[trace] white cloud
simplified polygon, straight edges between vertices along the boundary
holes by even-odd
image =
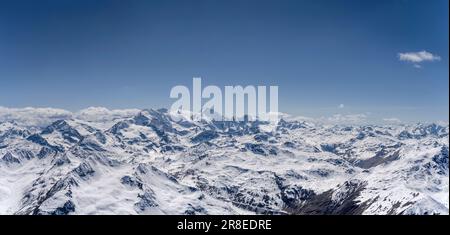
[[[341,104],[337,107],[340,109],[344,108],[345,107],[344,104]]]
[[[316,119],[310,117],[302,116],[294,116],[287,114],[282,115],[284,116],[280,116],[280,118],[285,120],[288,121],[298,121],[302,122],[303,121],[308,122],[312,122]]]
[[[354,125],[367,124],[369,120],[370,113],[361,113],[359,114],[335,114],[331,116],[324,116],[316,118],[311,117],[299,116],[292,116],[288,119],[284,117],[282,118],[289,121],[304,121],[311,124],[318,124],[337,125],[335,124],[349,125],[356,124]]]
[[[394,118],[383,118],[384,123],[385,122],[392,123],[401,123],[401,120],[397,118],[393,117]]]
[[[50,108],[34,108],[30,107],[22,108],[8,108],[0,106],[0,122],[14,122],[26,125],[35,126],[39,126],[46,125],[54,121],[61,119],[69,119],[72,117],[72,113],[68,111],[60,109]]]
[[[92,107],[84,109],[74,113],[63,109],[47,108],[34,108],[30,107],[24,108],[8,108],[0,106],[0,122],[15,122],[22,125],[31,126],[45,126],[57,120],[66,120],[74,118],[86,121],[97,122],[115,121],[116,119],[129,118],[137,114],[141,110],[135,109],[120,109],[112,110],[102,107]]]
[[[422,51],[418,52],[414,52],[398,53],[399,60],[402,61],[413,63],[414,63],[414,67],[419,68],[423,67],[418,63],[427,62],[437,61],[441,60],[441,57],[437,55],[433,55],[432,53],[425,51]]]
[[[140,112],[142,110],[136,109],[120,109],[110,110],[104,107],[91,107],[84,109],[77,112],[74,115],[75,118],[87,121],[97,122],[110,121],[117,119],[128,118],[132,117]]]
[[[344,115],[340,114],[336,114],[332,116],[327,118],[328,121],[332,123],[334,123],[341,124],[339,123],[346,124],[351,124],[360,123],[366,121],[367,117],[367,115],[363,114],[350,114]]]

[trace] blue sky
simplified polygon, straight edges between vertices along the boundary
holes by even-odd
[[[448,59],[449,29],[448,0],[391,0],[368,1],[332,0],[254,1],[250,0],[204,1],[143,1],[61,0],[47,1],[20,0],[0,2],[0,107],[55,107],[74,111],[91,106],[102,106],[110,108],[136,108],[169,107],[173,101],[169,97],[170,89],[177,84],[191,86],[193,76],[202,76],[204,85],[279,85],[279,111],[305,116],[316,117],[335,115],[363,114],[377,119],[396,118],[406,121],[424,121],[449,120],[449,64]],[[417,62],[399,60],[399,53],[418,52],[427,51],[440,59]]]

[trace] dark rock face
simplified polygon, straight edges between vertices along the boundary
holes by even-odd
[[[437,166],[436,167],[438,171],[438,175],[439,174],[443,175],[448,174],[449,170],[449,149],[446,147],[442,147],[441,150],[441,152],[433,157],[432,160]]]
[[[81,163],[80,165],[73,170],[76,174],[82,178],[86,178],[85,179],[94,174],[95,172],[92,168],[88,163]]]
[[[333,171],[326,169],[316,169],[314,170],[310,170],[309,173],[317,176],[324,177],[324,178],[329,177],[332,172],[333,174]]]
[[[355,200],[359,196],[360,192],[364,189],[365,185],[364,183],[356,183],[347,181],[344,185],[339,188],[334,190],[330,190],[320,194],[310,196],[308,200],[303,203],[293,207],[287,208],[287,212],[288,211],[294,214],[313,215],[343,215],[360,214],[366,209],[368,205]],[[333,193],[338,193],[336,191],[345,189],[338,200],[333,200]]]
[[[305,189],[300,186],[294,186],[296,185],[292,186],[286,186],[282,187],[281,192],[281,198],[283,202],[284,202],[286,207],[291,208],[293,208],[315,196],[315,194],[313,190],[311,190]]]
[[[337,146],[333,144],[322,144],[321,147],[322,151],[326,152],[335,153],[336,153],[336,150]]]
[[[56,150],[55,152],[53,149],[46,146],[43,146],[40,150],[38,154],[37,155],[38,158],[41,159],[42,159],[50,155],[52,155],[56,154]]]
[[[33,152],[32,152],[28,150],[18,150],[15,152],[19,157],[21,159],[30,160],[34,158],[34,156]]]
[[[361,140],[365,138],[366,136],[366,134],[362,132],[358,133],[358,135],[356,137],[356,139]]]
[[[407,139],[420,139],[428,136],[443,137],[448,136],[448,133],[445,127],[435,124],[431,124],[429,125],[423,125],[419,126],[410,132],[405,130],[401,132],[398,136],[398,138],[402,140]]]
[[[436,156],[433,160],[434,161],[440,165],[442,165],[448,169],[449,167],[449,148],[445,146],[441,148],[441,150],[440,154]]]
[[[283,142],[283,146],[290,148],[295,148],[295,143],[288,141],[284,143]]]
[[[195,143],[206,142],[216,138],[219,137],[218,133],[215,131],[211,130],[207,130],[200,133],[191,139],[192,142]]]
[[[275,201],[275,198],[268,195],[264,190],[258,191],[250,191],[244,188],[235,186],[230,186],[232,187],[227,187],[223,189],[217,189],[220,191],[225,191],[228,195],[234,205],[241,208],[260,214],[278,214],[281,213],[272,206],[272,202]]]
[[[12,164],[20,164],[20,160],[15,157],[10,153],[9,152],[7,153],[2,157],[2,161],[9,165]]]
[[[206,209],[200,206],[193,206],[192,204],[188,204],[188,209],[183,213],[186,215],[192,215],[203,214],[207,214],[207,213]]]
[[[22,214],[45,215],[59,213],[64,214],[65,212],[69,213],[74,211],[75,205],[72,201],[64,203],[65,205],[54,211],[47,211],[42,209],[41,206],[45,201],[51,198],[56,194],[62,191],[66,197],[70,198],[72,193],[71,188],[79,185],[73,177],[66,177],[56,181],[51,188],[47,191],[42,191],[38,189],[46,186],[46,182],[40,178],[34,181],[32,190],[38,192],[38,194],[34,195],[30,192],[26,193],[22,199],[22,201],[26,204],[30,203],[31,204],[19,210],[16,214]]]
[[[37,134],[34,134],[30,136],[26,139],[28,140],[35,143],[40,145],[43,146],[47,147],[55,151],[59,152],[63,152],[64,150],[64,148],[59,146],[54,146],[48,143],[41,135]]]
[[[9,138],[14,138],[18,137],[20,138],[24,138],[29,135],[30,135],[30,132],[26,130],[17,129],[15,128],[11,128],[13,129],[8,129],[8,130],[4,132],[0,132],[0,143],[1,143],[5,140]]]
[[[120,132],[121,130],[129,127],[129,124],[128,123],[124,121],[120,121],[110,128],[109,132],[116,135],[120,134]]]
[[[65,164],[69,164],[71,162],[67,156],[66,155],[62,155],[62,156],[55,159],[55,166],[61,166]]]
[[[249,150],[254,153],[260,155],[266,156],[271,155],[276,155],[278,154],[278,150],[277,148],[273,146],[269,146],[262,144],[246,143],[245,145],[245,149],[243,150]]]
[[[407,131],[402,131],[398,136],[398,138],[402,140],[407,139],[411,139],[415,137],[410,133]]]
[[[57,209],[55,211],[50,214],[53,215],[67,215],[72,212],[75,212],[75,204],[71,201],[70,200],[66,202],[65,203],[62,207],[55,208]]]
[[[135,205],[135,209],[138,211],[144,211],[149,208],[153,207],[157,207],[158,205],[155,200],[154,195],[155,194],[151,191],[147,191],[142,194],[139,194],[138,197],[140,199]]]
[[[53,123],[49,126],[44,129],[41,133],[42,135],[54,133],[52,132],[56,131],[60,132],[64,139],[70,142],[71,143],[76,143],[84,138],[83,137],[77,130],[76,130],[69,125],[66,121],[62,120],[58,120]]]
[[[293,130],[301,128],[305,128],[306,126],[304,122],[293,121],[289,121],[289,122],[282,119],[278,122],[277,130],[282,130],[284,129]]]
[[[154,173],[158,175],[162,176],[175,183],[178,183],[178,180],[172,175],[163,171],[162,171],[159,169],[153,166],[150,166],[150,170]]]
[[[213,121],[213,125],[209,127],[213,128],[211,129],[216,129],[221,131],[224,134],[231,136],[233,135],[238,136],[255,134],[260,133],[260,130],[258,126],[258,121],[253,122],[239,121]]]
[[[268,141],[269,137],[268,135],[264,134],[256,134],[254,137],[255,140],[259,142]]]
[[[46,146],[49,145],[47,141],[41,136],[38,134],[34,134],[30,136],[26,139],[40,145]]]
[[[383,164],[387,164],[388,163],[399,159],[399,153],[398,151],[388,156],[383,155],[385,154],[384,152],[380,152],[376,154],[377,155],[368,159],[357,161],[355,165],[361,168],[365,169],[369,169],[376,166]]]
[[[184,150],[184,147],[183,146],[175,145],[165,145],[161,146],[161,150],[160,148],[161,153],[169,152],[173,152],[182,151]]]
[[[83,150],[90,151],[101,152],[106,151],[106,150],[102,148],[99,144],[94,141],[86,139],[83,139],[83,140],[79,142],[79,147],[83,149]]]
[[[155,110],[149,109],[151,110],[144,110],[134,117],[132,121],[134,124],[151,128],[160,138],[162,143],[170,143],[170,139],[168,133],[176,133],[176,129],[173,128],[170,118],[166,114],[163,110]]]
[[[174,132],[171,121],[165,112],[161,112],[161,110],[157,110],[149,109],[151,110],[147,110],[147,111],[152,118],[150,124],[150,126],[165,132]]]
[[[271,194],[263,188],[259,189],[251,189],[244,187],[240,185],[216,185],[212,182],[210,182],[206,179],[202,178],[196,182],[196,186],[198,190],[207,195],[209,195],[220,200],[225,200],[231,202],[234,206],[260,214],[283,214],[285,213],[276,208],[278,208],[280,200],[279,195]],[[269,178],[266,180],[271,181],[275,180],[273,173],[267,172],[260,172],[260,174],[266,174]],[[236,169],[245,172],[248,170],[241,169]]]
[[[247,143],[245,145],[246,149],[247,149],[253,152],[253,153],[266,156],[267,154],[264,148],[263,149],[263,145],[259,144]]]
[[[136,187],[140,189],[142,189],[142,184],[139,180],[134,177],[130,176],[123,176],[121,179],[121,183],[125,185],[131,186],[132,187]]]
[[[97,140],[98,141],[102,144],[105,144],[107,140],[106,141],[106,137],[105,134],[99,131],[97,131],[94,135]]]
[[[140,113],[133,118],[134,123],[137,125],[146,126],[150,124],[151,120],[141,112],[142,113]]]

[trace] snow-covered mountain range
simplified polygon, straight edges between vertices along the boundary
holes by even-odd
[[[325,125],[312,122],[281,119],[278,123],[218,121],[192,121],[188,115],[169,114],[166,110],[130,110],[119,112],[95,109],[72,115],[61,111],[48,123],[46,111],[30,119],[14,112],[0,122],[0,214],[291,214],[449,214],[449,125],[428,124],[390,125]]]

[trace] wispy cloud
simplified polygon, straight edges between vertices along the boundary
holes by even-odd
[[[344,108],[345,107],[344,104],[341,104],[337,107],[340,109]]]
[[[112,110],[102,107],[91,107],[74,113],[63,109],[47,108],[35,108],[31,107],[23,108],[9,108],[0,106],[0,122],[15,122],[23,125],[36,126],[42,126],[47,125],[56,120],[65,120],[75,118],[82,120],[96,122],[100,122],[111,121],[116,119],[133,117],[132,116],[137,114],[141,110],[135,109],[116,109]]]
[[[116,109],[112,110],[102,107],[91,107],[84,109],[73,114],[75,118],[83,120],[96,122],[109,121],[122,118],[128,118],[133,116],[139,113],[141,111],[138,109]]]
[[[384,123],[385,122],[392,123],[401,123],[401,120],[397,118],[393,117],[391,118],[383,118]]]
[[[9,122],[11,121],[19,123],[33,126],[37,126],[46,125],[53,121],[61,119],[68,119],[72,117],[72,113],[68,111],[60,109],[50,108],[35,108],[31,107],[21,108],[8,108],[0,106],[0,122]]]
[[[398,57],[400,61],[406,61],[404,62],[414,63],[414,67],[417,68],[422,68],[422,66],[418,63],[427,62],[440,61],[441,57],[437,55],[431,53],[424,50],[425,51],[415,52],[398,53]]]
[[[363,114],[350,114],[344,115],[340,114],[336,114],[332,116],[328,118],[327,118],[329,122],[336,123],[359,123],[364,121],[367,119],[367,115]]]

